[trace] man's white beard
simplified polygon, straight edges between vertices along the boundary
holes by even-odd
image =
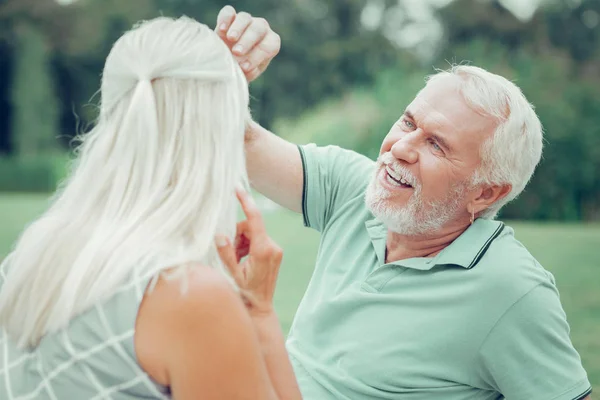
[[[393,204],[394,193],[383,187],[378,181],[378,176],[384,163],[379,158],[375,172],[365,193],[365,199],[366,205],[376,218],[382,222],[389,230],[399,234],[413,236],[430,235],[441,229],[447,223],[457,216],[460,205],[460,193],[465,189],[462,185],[454,188],[444,200],[433,202],[423,202],[420,182],[413,186],[413,193],[406,205]]]

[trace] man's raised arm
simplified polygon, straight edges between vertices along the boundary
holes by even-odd
[[[303,170],[301,158],[297,146],[273,134],[253,121],[247,128],[245,143],[248,173],[252,187],[264,195],[282,206],[299,213],[302,209],[303,183]]]
[[[251,185],[261,193],[282,206],[296,212],[301,212],[302,208],[303,182],[303,171],[302,162],[299,151],[295,145],[275,135],[254,122],[250,122],[247,127],[245,144],[247,161],[247,167]],[[215,30],[229,47],[239,63],[249,82],[257,78],[267,67],[273,57],[278,54],[280,47],[280,38],[270,27],[266,19],[253,17],[249,14],[244,12],[237,13],[233,7],[225,6],[219,13]]]

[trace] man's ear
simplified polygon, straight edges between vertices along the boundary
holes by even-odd
[[[512,189],[512,185],[508,184],[503,185],[499,185],[489,186],[481,188],[476,198],[473,199],[469,204],[469,213],[472,213],[476,215],[482,211],[488,208],[505,197],[510,193]]]

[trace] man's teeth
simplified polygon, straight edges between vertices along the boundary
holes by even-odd
[[[395,180],[403,184],[404,185],[411,186],[409,183],[409,182],[399,175],[394,171],[393,171],[388,168],[387,171],[390,176]]]

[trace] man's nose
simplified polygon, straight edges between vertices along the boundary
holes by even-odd
[[[399,160],[402,160],[410,164],[414,164],[418,161],[417,142],[419,135],[420,130],[416,130],[407,134],[403,136],[392,145],[391,152],[394,157]]]

